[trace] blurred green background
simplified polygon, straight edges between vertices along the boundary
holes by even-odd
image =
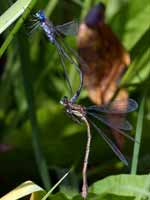
[[[86,129],[84,125],[80,126],[66,116],[59,102],[62,96],[69,95],[67,87],[62,74],[62,69],[59,57],[54,46],[50,44],[43,35],[42,31],[37,31],[28,37],[29,27],[28,21],[31,17],[29,14],[25,22],[13,36],[13,39],[0,60],[0,185],[0,195],[4,194],[22,182],[27,180],[31,180],[44,187],[48,188],[50,183],[52,186],[66,170],[74,166],[75,170],[65,181],[60,190],[70,190],[76,192],[80,188],[82,181],[81,171],[86,141]],[[102,2],[106,4],[106,20],[131,54],[132,61],[128,71],[124,76],[122,82],[128,89],[130,97],[136,100],[140,106],[142,97],[145,96],[144,111],[143,115],[137,111],[131,114],[129,118],[134,127],[131,135],[135,136],[137,123],[137,115],[144,118],[139,125],[142,130],[141,146],[138,167],[138,172],[140,174],[149,172],[150,166],[150,152],[149,148],[150,134],[150,86],[149,82],[150,78],[150,5],[149,0],[108,0]],[[108,175],[123,173],[130,173],[131,164],[134,144],[130,141],[126,141],[126,147],[123,152],[129,162],[129,167],[124,167],[97,133],[93,132],[93,137],[89,161],[88,178],[89,184]],[[82,1],[78,0],[43,0],[39,0],[33,6],[32,14],[40,9],[44,9],[51,20],[54,24],[61,24],[74,19],[81,21],[92,6],[100,1],[94,0],[86,0]],[[14,2],[9,0],[0,0],[0,15]],[[85,105],[92,105],[84,89],[78,102]],[[15,23],[0,36],[1,44],[8,38]],[[65,39],[71,47],[76,48],[75,38],[69,37]],[[70,79],[73,83],[77,75],[68,65]],[[74,86],[77,87],[78,83]]]

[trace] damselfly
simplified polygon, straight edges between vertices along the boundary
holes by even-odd
[[[83,79],[82,74],[79,67],[78,66],[79,63],[83,65],[82,66],[86,65],[83,60],[79,57],[77,53],[65,43],[63,38],[62,36],[72,35],[76,35],[78,31],[78,26],[77,22],[73,21],[61,25],[55,26],[54,26],[52,22],[47,19],[49,18],[47,18],[42,10],[40,10],[34,15],[35,19],[35,22],[33,26],[33,30],[39,28],[37,27],[41,27],[45,33],[49,41],[53,44],[54,44],[57,50],[60,57],[64,72],[66,79],[70,89],[72,90],[71,84],[67,73],[65,62],[66,60],[73,64],[80,76],[80,85],[78,89],[70,100],[74,103],[78,97],[82,88],[83,83]]]
[[[89,153],[90,149],[91,137],[90,125],[95,129],[109,146],[112,150],[125,165],[129,165],[126,159],[114,142],[99,128],[93,120],[94,119],[99,121],[110,128],[115,130],[117,134],[118,133],[124,136],[133,141],[135,140],[128,134],[123,131],[128,131],[132,129],[132,127],[130,123],[126,120],[122,120],[118,121],[121,123],[114,123],[115,120],[111,122],[107,116],[108,113],[113,115],[113,120],[117,117],[124,117],[124,115],[137,109],[138,105],[135,100],[128,98],[128,102],[123,100],[116,100],[111,103],[107,105],[95,106],[95,105],[87,107],[82,106],[80,105],[74,104],[66,97],[64,97],[60,102],[65,108],[67,113],[77,122],[82,121],[84,121],[87,126],[88,139],[87,140],[86,150],[83,167],[83,180],[82,195],[85,199],[87,195],[87,180],[86,173],[88,162]]]

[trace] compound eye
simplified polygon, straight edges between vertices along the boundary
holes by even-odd
[[[64,96],[63,100],[66,104],[68,102],[68,98],[65,96]]]
[[[41,21],[44,21],[45,20],[45,16],[43,11],[41,10],[36,13],[36,17]]]

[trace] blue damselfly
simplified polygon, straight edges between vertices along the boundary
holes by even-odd
[[[32,28],[33,30],[39,28],[37,27],[41,27],[45,33],[49,41],[55,46],[60,57],[61,62],[64,72],[66,79],[70,89],[72,90],[71,84],[67,73],[65,62],[66,60],[70,62],[75,68],[79,74],[80,76],[80,84],[78,89],[70,100],[74,103],[80,94],[82,88],[83,82],[82,72],[81,71],[78,65],[81,64],[83,65],[81,66],[86,66],[86,65],[82,59],[78,56],[77,52],[67,45],[64,40],[63,36],[72,35],[76,35],[78,31],[78,23],[74,21],[69,22],[61,25],[55,26],[54,26],[52,22],[47,19],[49,18],[47,18],[42,10],[40,10],[34,15],[35,19],[35,22]]]

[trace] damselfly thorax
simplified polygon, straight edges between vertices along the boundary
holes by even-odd
[[[43,29],[51,43],[54,44],[55,42],[55,31],[53,27],[52,23],[49,22],[48,24],[46,20],[45,22],[41,22],[40,26],[42,27],[40,28],[44,28]]]
[[[66,112],[71,115],[73,115],[79,118],[80,119],[81,119],[86,116],[86,108],[84,106],[72,103],[72,101],[70,101],[66,96],[59,102],[66,108]]]

